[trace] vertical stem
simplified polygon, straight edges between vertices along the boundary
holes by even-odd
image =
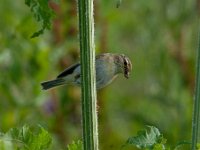
[[[94,34],[94,29],[93,8],[93,0],[78,0],[79,27],[80,41],[81,63],[81,70],[82,92],[82,113],[83,135],[83,144],[84,150],[98,150],[98,130],[97,125],[96,96],[96,83],[95,62],[95,55]]]
[[[200,134],[199,128],[200,118],[200,32],[199,30],[198,45],[197,53],[196,70],[196,82],[195,93],[193,110],[193,114],[192,131],[192,150],[196,150],[198,148],[196,147],[198,142],[199,142]]]

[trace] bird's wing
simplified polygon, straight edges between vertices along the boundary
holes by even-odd
[[[74,70],[79,66],[80,66],[80,63],[77,63],[67,68],[57,76],[57,78],[61,78],[73,73]],[[107,53],[103,53],[105,54],[101,54],[97,56],[96,55],[96,59],[101,59],[101,58],[106,56],[107,55],[109,54]],[[81,76],[79,74],[81,73],[79,73],[78,76]]]
[[[96,59],[100,59],[106,56],[109,56],[111,54],[109,53],[103,53],[101,54],[100,54],[95,57]]]
[[[81,63],[76,63],[78,64],[75,64],[67,68],[57,76],[57,78],[61,78],[73,73],[73,72],[80,64]]]

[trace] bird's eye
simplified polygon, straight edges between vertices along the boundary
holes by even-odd
[[[127,61],[128,60],[124,59],[124,73],[127,74],[128,72],[128,65],[127,67],[128,63],[127,65]]]
[[[125,57],[124,59],[124,69],[127,70],[128,70],[128,61]]]

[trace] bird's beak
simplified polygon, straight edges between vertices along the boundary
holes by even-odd
[[[125,73],[124,76],[124,77],[128,79],[129,77],[129,73]]]

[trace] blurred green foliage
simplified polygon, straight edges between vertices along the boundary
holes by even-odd
[[[83,148],[82,149],[83,143],[79,140],[75,142],[74,140],[72,143],[73,144],[69,144],[67,147],[67,150],[82,150]]]
[[[194,81],[195,50],[197,46],[197,15],[199,11],[199,0],[177,0],[171,1],[167,0],[163,1],[156,0],[148,1],[144,0],[132,1],[122,1],[120,7],[116,9],[116,1],[110,0],[97,0],[95,3],[95,26],[96,30],[95,35],[97,53],[109,52],[116,53],[123,53],[129,56],[133,63],[133,71],[129,80],[124,79],[122,75],[112,84],[98,92],[99,118],[99,127],[100,149],[107,150],[111,149],[115,150],[120,148],[128,138],[135,134],[147,124],[157,126],[165,137],[169,145],[175,145],[177,141],[190,140],[191,136],[191,127]],[[29,124],[33,125],[40,124],[46,127],[53,137],[51,149],[61,149],[65,147],[74,140],[81,139],[81,111],[80,88],[72,86],[64,86],[48,91],[41,91],[40,82],[54,78],[58,73],[68,66],[79,60],[79,49],[77,17],[77,5],[75,0],[61,1],[59,5],[51,2],[49,4],[57,14],[53,21],[52,30],[39,37],[32,39],[30,37],[40,26],[34,19],[28,7],[22,1],[0,0],[0,100],[0,131],[5,132],[14,127],[21,127],[25,124]]]
[[[25,4],[29,7],[30,7],[31,12],[33,13],[34,17],[38,22],[42,22],[42,26],[40,30],[32,34],[34,35],[30,36],[33,38],[38,36],[42,34],[45,30],[46,29],[50,30],[50,29],[52,22],[53,14],[54,14],[52,10],[49,6],[48,4],[49,0],[25,0]]]
[[[177,144],[172,146],[167,144],[167,139],[165,139],[162,133],[160,133],[159,129],[153,126],[147,126],[145,130],[140,130],[138,131],[136,136],[130,137],[122,147],[122,149],[130,145],[133,146],[135,146],[139,149],[148,150],[171,150],[184,149],[183,145],[184,146],[189,146],[191,147],[191,142],[189,141],[181,141],[177,142]],[[190,147],[186,147],[188,148]]]
[[[24,150],[43,150],[49,148],[51,144],[52,140],[51,136],[50,135],[43,127],[39,126],[36,128],[34,132],[31,130],[29,126],[25,125],[21,128],[12,128],[6,133],[0,136],[0,149],[3,150],[19,150],[17,149]]]
[[[166,139],[163,138],[163,136],[157,128],[153,126],[148,126],[149,131],[145,130],[142,130],[138,131],[137,136],[131,137],[127,140],[126,144],[129,144],[134,145],[140,149],[158,150],[161,150],[166,149],[164,144],[166,143]]]

